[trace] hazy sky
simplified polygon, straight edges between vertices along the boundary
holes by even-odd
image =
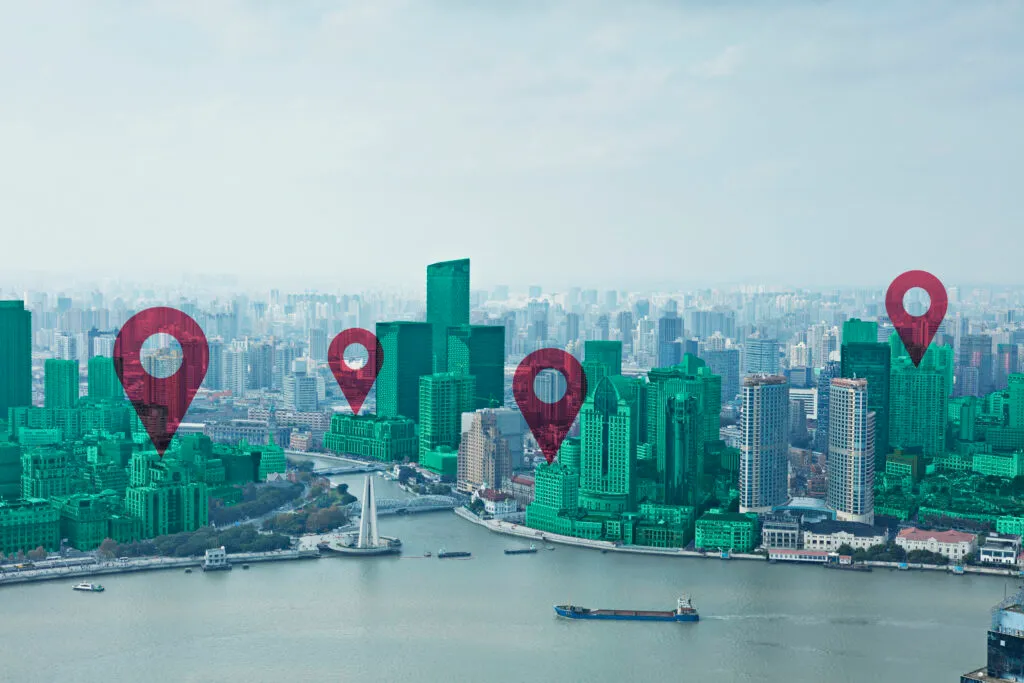
[[[1024,2],[504,2],[368,0],[364,2],[169,0],[109,2],[3,2],[0,41],[0,271],[65,270],[132,276],[205,271],[313,286],[421,285],[428,261],[470,256],[475,287],[507,282],[608,287],[714,285],[739,281],[797,285],[860,284],[883,288],[903,269],[928,268],[947,283],[1024,281]]]

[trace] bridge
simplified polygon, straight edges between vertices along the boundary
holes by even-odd
[[[377,498],[376,503],[377,515],[404,514],[412,514],[453,509],[461,505],[460,501],[451,496],[435,495],[425,495],[412,498],[402,499]],[[359,513],[360,505],[357,501],[348,506],[350,514],[355,515]]]
[[[346,466],[331,466],[313,469],[312,474],[319,476],[340,475],[349,474],[366,473],[385,470],[386,466],[372,463],[362,464]]]

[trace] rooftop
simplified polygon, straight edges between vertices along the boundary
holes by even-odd
[[[905,539],[919,541],[925,541],[933,539],[941,543],[949,543],[972,542],[977,538],[974,534],[966,533],[952,530],[942,531],[927,531],[912,527],[900,530],[898,536]]]
[[[829,535],[837,533],[844,532],[860,538],[867,538],[887,535],[885,529],[864,523],[841,521],[827,520],[809,524],[805,527],[806,531],[815,534],[824,534]]]

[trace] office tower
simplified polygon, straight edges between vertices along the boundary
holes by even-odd
[[[633,326],[633,314],[629,311],[622,311],[617,314],[616,321],[616,326],[618,330],[618,335],[623,347],[624,355],[632,355]]]
[[[54,346],[56,359],[65,360],[78,360],[78,345],[76,337],[70,334],[59,333],[55,335],[55,342]]]
[[[788,453],[789,407],[788,385],[785,377],[774,375],[754,375],[744,379],[742,390],[742,407],[739,488],[741,513],[752,512],[765,513],[788,500]]]
[[[30,406],[32,402],[32,363],[31,359],[32,339],[31,313],[24,309],[24,301],[0,301],[0,419],[7,419],[8,409],[14,407]]]
[[[21,498],[22,485],[21,480],[22,475],[21,448],[16,442],[0,441],[0,501],[12,502]]]
[[[983,397],[992,392],[993,382],[992,353],[992,338],[986,335],[964,335],[960,341],[960,347],[956,357],[954,394],[958,397],[963,396],[976,396]]]
[[[582,364],[586,378],[588,396],[592,394],[598,383],[603,377],[621,375],[622,359],[622,349],[621,342],[615,341],[586,341],[584,345],[584,360]]]
[[[705,450],[706,423],[701,395],[684,391],[668,398],[667,404],[665,468],[664,472],[665,484],[664,503],[671,505],[683,505],[697,507],[704,501],[703,481]]]
[[[295,345],[291,343],[283,343],[278,345],[275,351],[273,377],[272,387],[276,390],[283,390],[284,378],[288,373],[295,359],[299,356]]]
[[[549,301],[530,301],[527,305],[527,352],[531,352],[544,346],[549,338],[548,326],[549,322]]]
[[[574,342],[580,338],[580,316],[576,313],[571,312],[566,314],[566,343]]]
[[[448,364],[447,371],[458,374],[470,375],[476,378],[474,404],[475,408],[499,407],[504,405],[504,371],[505,327],[496,325],[462,325],[448,329],[447,340],[448,347],[447,360]]]
[[[433,366],[432,341],[434,327],[429,323],[399,321],[395,322],[381,322],[376,324],[376,335],[384,354],[384,361],[376,381],[376,397],[377,415],[383,417],[405,416],[415,421],[419,421],[419,377],[430,374]]]
[[[45,408],[72,408],[77,405],[79,396],[79,365],[77,360],[47,359],[44,364]]]
[[[704,339],[718,333],[725,337],[735,337],[735,312],[727,309],[716,308],[711,310],[705,310],[689,311],[688,316],[688,323],[687,328],[690,334],[699,339]]]
[[[683,322],[675,310],[675,302],[671,300],[662,315],[658,320],[657,365],[661,367],[668,367],[679,363],[682,356],[682,346],[681,339],[683,332]]]
[[[637,364],[643,367],[649,367],[656,364],[657,342],[657,338],[655,324],[651,319],[644,317],[639,320],[637,327],[634,333],[634,347]]]
[[[812,368],[804,366],[790,367],[785,373],[784,373],[790,384],[791,389],[798,389],[811,388],[816,386],[816,380]]]
[[[702,357],[711,371],[722,378],[721,398],[723,404],[736,399],[740,392],[740,359],[739,348],[729,348],[720,350],[706,351]]]
[[[113,351],[116,340],[116,336],[111,334],[101,334],[92,338],[92,345],[91,349],[93,357],[100,356],[113,357]]]
[[[584,402],[580,412],[581,430],[581,450],[579,506],[595,517],[610,517],[631,511],[635,508],[637,447],[644,400],[643,387],[639,380],[618,376],[602,378],[591,397]]]
[[[272,385],[275,349],[272,342],[258,342],[249,345],[247,351],[248,372],[247,385],[249,389],[269,389]]]
[[[596,340],[605,341],[609,340],[610,328],[609,319],[607,315],[603,314],[598,317],[598,319],[595,324],[593,338]]]
[[[462,259],[431,264],[427,268],[427,322],[432,326],[433,372],[444,373],[447,367],[447,344],[446,337],[448,328],[469,324],[470,302],[470,259]]]
[[[521,459],[522,447],[522,431],[507,435],[502,429],[501,414],[516,414],[511,409],[482,409],[471,413],[464,413],[462,417],[463,426],[461,440],[458,449],[458,465],[457,486],[459,490],[470,492],[485,486],[497,489],[504,481],[512,476],[514,459],[512,447],[517,438]]]
[[[812,449],[817,452],[827,453],[829,433],[831,384],[832,379],[841,377],[841,363],[837,361],[829,361],[819,371],[817,379],[817,414],[815,434]]]
[[[65,495],[69,492],[70,474],[67,451],[61,449],[44,447],[30,447],[23,450],[22,459],[21,498],[49,499],[53,497]]]
[[[638,320],[642,318],[650,317],[650,304],[649,300],[645,298],[641,298],[636,300],[634,304],[634,318]]]
[[[924,359],[920,367],[914,367],[909,357],[903,357],[894,362],[891,372],[890,391],[890,421],[889,440],[893,448],[905,450],[920,448],[925,456],[936,456],[945,451],[945,432],[947,412],[947,398],[944,390],[945,384],[941,371],[933,367],[926,367]]]
[[[744,351],[744,375],[751,375],[765,374],[770,375],[777,375],[779,371],[779,345],[777,339],[771,338],[763,338],[756,333],[746,339]]]
[[[208,340],[209,358],[207,373],[204,379],[202,387],[212,390],[219,390],[224,388],[224,347],[223,340],[217,337]]]
[[[418,423],[420,460],[422,463],[427,452],[439,447],[458,448],[461,437],[462,413],[474,411],[475,397],[475,377],[453,373],[437,373],[419,377],[419,408]]]
[[[889,419],[891,359],[891,345],[877,342],[877,323],[872,321],[864,321],[854,318],[845,322],[843,326],[843,342],[841,350],[841,377],[846,378],[856,378],[868,380],[868,409],[875,412],[875,471],[884,471],[886,456],[889,450]]]
[[[244,396],[246,385],[246,373],[247,365],[246,350],[239,345],[233,342],[229,348],[224,349],[222,353],[223,365],[223,388],[231,392],[232,396],[237,397]]]
[[[308,337],[308,357],[318,362],[323,363],[327,361],[329,346],[327,334],[326,330],[315,327],[310,327]]]
[[[874,524],[873,495],[875,464],[874,441],[875,431],[874,427],[875,413],[868,408],[868,380],[837,378],[832,380],[830,391],[829,447],[827,458],[827,505],[836,511],[838,520]]]
[[[95,356],[88,361],[88,398],[93,399],[100,399],[123,398],[124,394],[122,386],[115,370],[113,358],[101,356]]]
[[[699,356],[700,343],[698,339],[692,338],[683,341],[682,350],[684,356],[688,354],[694,356]]]
[[[995,366],[993,391],[1001,391],[1007,388],[1009,375],[1016,373],[1019,365],[1019,347],[1015,344],[998,344],[996,350]]]
[[[292,371],[284,377],[284,403],[287,408],[300,412],[307,412],[316,411],[319,405],[318,394],[318,377],[314,374],[309,373],[306,359],[293,360]]]
[[[789,358],[789,367],[809,367],[811,360],[810,348],[804,342],[800,342],[790,347]]]
[[[608,310],[613,310],[617,307],[618,303],[618,292],[613,290],[605,291],[605,308]]]

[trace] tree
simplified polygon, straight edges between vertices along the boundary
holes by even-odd
[[[837,553],[841,555],[853,555],[854,549],[848,544],[844,543],[837,549]]]
[[[98,551],[102,556],[108,559],[114,557],[118,545],[112,538],[106,538],[100,545]]]
[[[47,555],[47,551],[42,546],[38,546],[33,550],[29,551],[27,555],[30,560],[35,561],[41,561],[46,559]]]

